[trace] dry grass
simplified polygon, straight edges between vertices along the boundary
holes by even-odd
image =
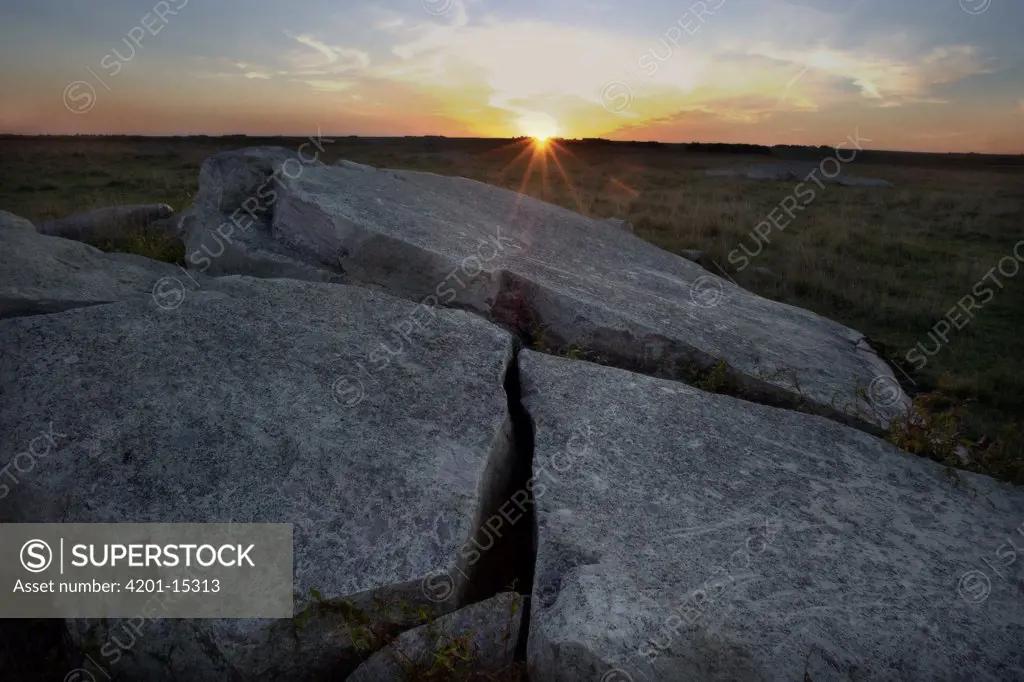
[[[423,139],[364,140],[345,138],[328,145],[324,161],[346,158],[368,164],[461,175],[519,191],[597,217],[619,217],[632,221],[638,235],[670,251],[702,249],[706,268],[724,271],[742,285],[766,297],[806,308],[865,332],[880,351],[909,374],[908,389],[925,392],[940,387],[961,405],[960,432],[968,441],[988,443],[1024,423],[1024,351],[1020,348],[1024,326],[1024,272],[1009,280],[964,328],[950,332],[948,343],[918,372],[904,358],[917,342],[928,342],[928,331],[1024,237],[1024,163],[1017,159],[864,153],[851,164],[850,173],[893,180],[895,189],[826,186],[784,231],[773,230],[760,252],[741,273],[728,257],[744,244],[753,254],[758,249],[751,231],[793,190],[796,183],[741,180],[706,176],[703,170],[715,166],[772,161],[772,157],[693,153],[679,147],[565,144],[555,158],[531,165],[525,142]],[[133,139],[0,139],[0,207],[36,221],[112,203],[165,202],[180,210],[189,203],[203,158],[216,151],[261,143],[295,148],[302,140],[259,140],[239,138]],[[828,151],[804,151],[807,160],[821,160]]]

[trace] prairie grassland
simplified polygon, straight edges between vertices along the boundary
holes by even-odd
[[[954,437],[972,442],[979,457],[995,457],[981,468],[1024,484],[1024,332],[1024,272],[1008,277],[993,271],[1024,237],[1024,163],[1017,159],[862,152],[843,172],[894,181],[895,188],[812,186],[816,195],[784,228],[759,239],[752,231],[794,190],[798,181],[772,182],[706,176],[706,168],[779,160],[774,156],[696,153],[683,147],[565,142],[534,158],[528,141],[340,138],[326,145],[325,162],[343,158],[373,165],[459,175],[513,189],[597,217],[619,217],[631,222],[640,236],[669,251],[700,250],[704,267],[764,296],[811,310],[864,332],[879,351],[904,372],[896,371],[910,394],[942,390],[932,408],[960,410]],[[238,138],[0,138],[0,207],[37,222],[102,205],[164,201],[180,211],[191,202],[202,161],[215,151],[259,144],[295,147],[303,140]],[[963,299],[972,293],[981,305],[968,316],[954,312],[955,323],[938,351],[919,370],[906,356],[919,343],[932,352],[936,346],[933,327]],[[831,151],[806,149],[798,153],[807,161],[821,161]],[[987,301],[975,295],[975,287],[985,280],[993,293]],[[137,250],[140,246],[110,244],[106,248]],[[749,267],[738,267],[749,252]]]

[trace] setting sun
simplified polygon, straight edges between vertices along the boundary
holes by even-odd
[[[522,117],[519,122],[520,127],[524,134],[532,138],[537,146],[545,146],[550,139],[557,136],[559,132],[556,121],[548,115],[540,114],[530,114]]]

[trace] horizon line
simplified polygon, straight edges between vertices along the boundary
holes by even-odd
[[[164,139],[197,138],[226,138],[285,139],[306,137],[315,134],[321,137],[392,140],[405,139],[485,140],[502,141],[513,141],[529,139],[529,134],[510,137],[478,136],[452,136],[432,134],[412,135],[364,135],[318,132],[308,134],[193,133],[165,134],[143,133],[26,133],[0,132],[0,138],[141,138]],[[672,142],[657,140],[620,140],[598,137],[574,137],[552,136],[551,140],[562,142],[622,144],[641,144],[670,146],[703,145],[742,146],[767,149],[786,148],[811,149],[833,149],[834,145],[795,144],[777,143],[772,145],[744,142],[704,142],[700,141]],[[968,156],[1011,157],[1024,156],[1024,152],[926,151],[892,148],[863,148],[863,152],[874,152],[950,156]]]

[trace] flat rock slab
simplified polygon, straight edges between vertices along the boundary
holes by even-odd
[[[1024,518],[1024,490],[982,476],[957,472],[904,453],[863,432],[814,416],[753,404],[613,368],[524,351],[519,359],[524,405],[536,428],[533,482],[538,528],[538,549],[528,646],[532,679],[545,682],[675,680],[999,680],[1024,678],[1024,580],[1010,542],[1024,546],[1016,531]]]
[[[395,641],[372,656],[347,678],[345,682],[406,682],[413,680],[512,680],[510,672],[515,666],[514,656],[519,636],[520,623],[523,619],[523,597],[515,593],[504,592],[484,601],[476,603],[442,617],[433,622],[402,633]]]
[[[0,216],[0,318],[58,312],[80,307],[135,298],[151,298],[155,295],[166,306],[174,305],[186,287],[203,278],[191,278],[176,266],[129,254],[105,253],[93,247],[76,241],[40,234],[30,229],[31,223],[6,212]]]
[[[719,366],[722,382],[744,397],[775,404],[795,405],[868,428],[882,429],[907,406],[905,396],[883,391],[881,400],[869,400],[872,385],[898,386],[890,370],[853,330],[809,312],[767,300],[715,276],[694,263],[664,251],[611,224],[473,180],[416,172],[311,165],[295,178],[282,177],[272,220],[272,235],[332,268],[339,264],[349,282],[382,287],[393,294],[432,304],[468,308],[549,346],[579,349],[638,371],[696,382]]]
[[[504,488],[511,457],[509,413],[502,381],[513,352],[513,338],[481,318],[462,311],[436,310],[405,338],[395,331],[417,311],[412,303],[358,288],[294,281],[229,277],[216,279],[217,290],[192,290],[176,310],[162,310],[151,300],[135,300],[0,322],[0,463],[5,464],[50,425],[58,437],[53,451],[22,476],[0,503],[0,522],[269,522],[294,524],[295,613],[311,608],[311,620],[300,628],[290,621],[165,621],[144,636],[116,667],[131,680],[224,680],[229,672],[240,679],[317,679],[351,672],[358,662],[348,626],[328,607],[346,599],[373,618],[369,598],[402,600],[435,615],[457,607],[466,587],[462,578],[427,596],[420,582],[435,575],[462,576],[460,549],[476,530],[486,496]],[[386,615],[379,627],[405,629],[413,624],[408,614]],[[386,347],[387,363],[373,360]]]

